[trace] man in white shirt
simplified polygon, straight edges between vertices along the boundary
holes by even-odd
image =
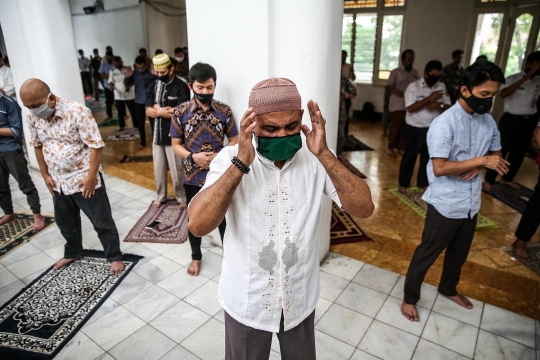
[[[420,76],[417,70],[413,68],[415,56],[413,49],[406,49],[401,55],[401,61],[402,65],[391,72],[386,84],[385,88],[390,94],[388,109],[389,107],[390,124],[388,130],[388,156],[396,156],[398,150],[400,151],[404,149],[403,131],[405,122],[406,115],[404,99],[404,93],[408,85],[419,78]]]
[[[127,73],[127,69],[123,64],[121,57],[115,55],[113,59],[115,68],[109,71],[108,85],[110,90],[115,92],[114,93],[115,104],[117,109],[120,130],[123,130],[125,126],[126,106],[128,107],[133,123],[133,127],[137,128],[138,126],[137,118],[135,116],[135,106],[134,104],[135,94],[133,86],[125,86],[124,81]]]
[[[245,359],[248,352],[251,359],[269,359],[272,333],[278,333],[282,359],[315,359],[314,314],[319,292],[319,211],[324,193],[351,215],[364,218],[370,216],[374,208],[369,188],[363,180],[354,175],[339,162],[326,143],[325,123],[317,103],[310,100],[308,104],[312,129],[302,124],[301,99],[295,84],[285,78],[273,78],[259,82],[251,91],[248,109],[241,120],[238,146],[223,148],[211,163],[204,187],[193,199],[189,207],[189,231],[198,236],[209,233],[226,217],[227,225],[224,241],[224,257],[217,299],[225,310],[226,360]],[[300,136],[301,129],[305,136],[305,143]]]
[[[16,96],[12,73],[11,68],[7,66],[5,66],[2,54],[0,52],[0,92],[13,98]]]
[[[439,81],[441,77],[443,68],[442,63],[436,60],[432,60],[426,65],[423,77],[409,85],[405,92],[405,104],[407,112],[404,132],[405,144],[405,151],[401,160],[399,175],[399,192],[405,194],[410,184],[418,155],[420,155],[420,162],[417,177],[417,186],[421,188],[427,188],[428,182],[426,169],[429,159],[429,155],[426,138],[429,127],[432,121],[444,111],[450,107],[451,101],[447,93],[445,84]]]
[[[515,176],[519,170],[523,161],[528,146],[530,145],[534,130],[538,121],[536,102],[540,94],[540,51],[536,51],[528,55],[523,72],[506,77],[506,84],[501,88],[500,97],[504,99],[504,113],[499,122],[499,130],[501,134],[502,156],[507,159],[510,164],[508,173],[501,177],[500,183],[507,185],[515,189],[520,189],[519,185],[513,182]],[[485,181],[483,184],[483,190],[491,190],[491,184],[495,183],[497,173],[492,170],[487,170],[485,177]]]

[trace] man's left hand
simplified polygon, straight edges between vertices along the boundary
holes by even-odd
[[[325,122],[320,111],[318,104],[312,100],[308,100],[308,110],[311,118],[312,126],[311,131],[306,125],[302,125],[302,131],[306,138],[306,142],[309,150],[316,156],[323,154],[328,148],[326,141]]]
[[[461,174],[459,177],[460,180],[464,180],[468,181],[472,180],[482,171],[482,167],[476,167]]]
[[[97,184],[97,180],[96,177],[93,177],[87,176],[79,182],[79,187],[83,187],[82,194],[84,198],[88,198],[94,195]]]

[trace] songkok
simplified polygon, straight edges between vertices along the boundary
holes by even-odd
[[[161,69],[166,68],[171,65],[171,61],[168,55],[163,53],[157,55],[153,57],[152,61],[155,69]]]
[[[282,111],[301,110],[301,98],[295,83],[288,79],[284,78],[271,78],[258,82],[253,88],[250,94],[249,101],[249,107],[252,107],[256,115]]]

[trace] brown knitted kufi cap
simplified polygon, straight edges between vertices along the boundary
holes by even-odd
[[[253,88],[250,94],[249,101],[249,107],[253,108],[256,115],[274,112],[296,110],[301,110],[301,98],[295,83],[288,79],[284,78],[271,78],[258,82]]]

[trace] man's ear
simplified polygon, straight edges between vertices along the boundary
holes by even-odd
[[[193,89],[192,84],[188,82],[188,85],[187,83],[189,90],[193,91]]]
[[[467,87],[467,86],[464,85],[460,87],[460,91],[464,98],[467,98],[471,96],[472,94]]]
[[[49,107],[54,107],[56,106],[57,98],[53,93],[51,93],[48,100]]]

